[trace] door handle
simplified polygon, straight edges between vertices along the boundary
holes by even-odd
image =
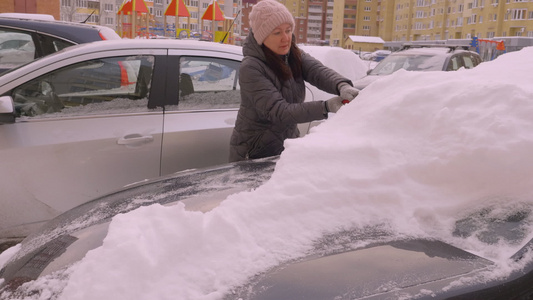
[[[144,136],[140,134],[130,134],[120,138],[117,140],[117,144],[122,145],[127,145],[132,146],[144,144],[148,143],[153,142],[154,138],[150,135]]]

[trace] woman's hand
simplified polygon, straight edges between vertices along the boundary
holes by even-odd
[[[351,101],[352,100],[358,95],[359,91],[359,90],[353,87],[349,84],[345,82],[343,82],[339,84],[338,88],[340,93],[340,97],[344,98],[343,99]]]
[[[349,101],[348,102],[350,101],[342,98],[343,97],[338,96],[325,101],[325,104],[326,112],[330,112],[335,113],[345,104],[345,101]]]

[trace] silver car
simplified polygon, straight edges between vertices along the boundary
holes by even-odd
[[[455,71],[462,68],[469,69],[473,68],[480,64],[482,60],[479,54],[459,46],[435,45],[412,45],[386,56],[372,69],[368,71],[368,75],[354,82],[354,87],[360,89],[364,89],[370,84],[379,79],[389,75],[401,69],[409,71]]]
[[[0,189],[2,193],[0,200],[0,243],[18,241],[55,216],[98,196],[108,193],[132,183],[187,169],[205,167],[228,162],[229,141],[240,103],[238,72],[242,56],[242,47],[208,42],[154,39],[150,40],[126,40],[97,42],[74,46],[15,69],[0,77]],[[299,124],[302,135],[308,132],[311,123]],[[313,100],[313,94],[308,87],[306,102]]]

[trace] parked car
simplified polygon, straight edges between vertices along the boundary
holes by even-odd
[[[115,31],[108,27],[103,26],[69,22],[52,20],[44,16],[33,14],[10,14],[4,13],[0,15],[0,74],[12,68],[40,57],[53,53],[70,46],[78,44],[104,40],[122,39]]]
[[[408,71],[455,71],[462,68],[469,69],[474,68],[483,61],[477,52],[467,50],[469,47],[438,45],[406,45],[402,50],[392,53],[379,62],[374,68],[368,71],[368,75],[354,82],[354,86],[359,89],[363,89],[373,82],[377,80],[393,73],[400,69],[404,69]]]
[[[13,237],[20,239],[53,217],[85,202],[134,182],[183,170],[226,163],[229,155],[229,142],[240,103],[238,71],[242,57],[242,48],[237,46],[187,40],[150,39],[109,41],[78,45],[20,67],[0,77],[0,164],[2,196],[0,200],[0,240]],[[306,101],[328,99],[315,96],[308,85]],[[299,124],[302,135],[306,133],[314,123]]]
[[[377,50],[373,52],[370,55],[369,59],[374,61],[379,62],[383,60],[385,58],[392,53],[390,50]]]
[[[283,299],[466,299],[529,299],[533,294],[533,264],[531,260],[519,270],[493,280],[487,280],[486,275],[494,265],[492,261],[441,241],[405,236],[398,236],[373,228],[360,231],[342,229],[337,232],[326,235],[315,248],[311,250],[302,258],[282,262],[277,266],[249,278],[245,284],[229,288],[226,294],[218,297],[215,291],[212,299],[227,299],[276,300]],[[71,276],[68,267],[73,266],[91,250],[100,246],[107,235],[112,217],[141,207],[159,203],[166,206],[182,204],[187,210],[206,213],[217,206],[227,195],[256,188],[267,181],[273,173],[278,157],[247,161],[199,170],[187,171],[136,185],[100,198],[76,208],[56,218],[36,233],[24,240],[19,250],[0,272],[0,299],[20,299],[33,295],[41,295],[41,299],[56,299]],[[520,227],[520,220],[527,222],[526,218],[510,217],[504,220],[486,220],[499,223],[498,228],[506,228],[505,232],[485,230],[486,239],[497,239],[500,234],[513,236],[513,230]],[[471,231],[473,224],[481,228],[490,224],[480,224],[478,220],[459,220],[456,225],[458,233]],[[533,239],[511,257],[517,265],[528,256],[528,250],[533,244]],[[231,230],[222,230],[217,238],[230,239],[236,234]],[[211,291],[225,283],[222,279],[203,289]],[[216,262],[205,257],[208,265]],[[128,282],[128,278],[118,278],[117,280]],[[30,284],[36,279],[42,283]],[[260,241],[263,236],[253,236]],[[173,268],[179,268],[179,260]],[[40,290],[47,286],[46,292]],[[199,239],[208,238],[200,235]],[[155,260],[164,259],[156,256]]]

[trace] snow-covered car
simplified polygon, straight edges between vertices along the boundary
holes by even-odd
[[[0,162],[2,196],[0,200],[0,238],[22,238],[51,218],[73,207],[134,182],[187,169],[226,163],[229,155],[229,141],[240,103],[238,72],[242,56],[242,47],[209,42],[151,39],[106,41],[77,45],[27,64],[0,77]],[[307,86],[306,101],[327,99],[332,96],[317,94]],[[315,123],[299,124],[302,135]],[[339,72],[350,69],[344,61]],[[331,68],[336,68],[335,62],[328,62]]]
[[[71,22],[53,20],[53,17],[45,18],[46,15],[12,13],[2,13],[0,16],[0,74],[12,68],[40,57],[53,53],[70,46],[83,43],[105,40],[121,39],[119,35],[109,27]]]
[[[414,45],[410,46],[406,46],[401,50],[390,54],[385,57],[372,69],[368,71],[368,75],[354,82],[354,86],[359,89],[363,89],[370,84],[375,81],[391,74],[401,69],[409,71],[455,71],[462,68],[469,69],[473,68],[480,64],[482,60],[478,53],[465,49],[459,46],[447,46],[431,45],[427,46],[421,45]]]
[[[280,157],[217,166],[201,170],[189,170],[134,185],[77,207],[53,220],[30,237],[0,254],[0,282],[4,299],[81,299],[145,300],[160,299],[400,299],[527,299],[532,296],[533,236],[533,100],[533,87],[530,83],[533,48],[524,48],[463,72],[399,72],[375,83],[350,103],[303,138],[288,140]]]
[[[330,233],[321,238],[304,257],[280,262],[277,266],[250,277],[237,286],[223,288],[225,279],[203,288],[207,290],[223,289],[224,293],[213,294],[209,299],[241,299],[258,300],[301,299],[313,300],[334,299],[529,299],[533,294],[533,264],[531,260],[519,270],[493,280],[487,280],[486,276],[495,266],[494,262],[442,241],[405,236],[395,236],[384,228],[348,229],[341,228],[336,232]],[[35,295],[41,295],[39,299],[59,299],[72,273],[69,267],[76,269],[76,264],[93,249],[101,246],[109,232],[112,218],[143,206],[164,205],[183,205],[187,211],[205,214],[217,207],[227,195],[255,189],[270,179],[275,168],[278,157],[236,163],[200,170],[186,171],[133,186],[82,205],[54,219],[38,232],[25,239],[18,250],[0,271],[0,299],[23,299]],[[480,218],[476,214],[455,223],[457,236],[473,230],[472,226],[482,228],[496,222],[501,223],[485,233],[487,238],[512,238],[527,219],[518,216],[529,212],[517,212],[516,218],[498,219]],[[195,238],[202,240],[211,238],[231,241],[247,229],[239,228],[240,234],[223,228],[213,237],[199,235]],[[533,248],[532,238],[524,247],[509,257],[518,265]],[[160,260],[156,253],[146,252],[146,260]],[[139,238],[139,248],[149,237],[141,234]],[[195,236],[198,224],[191,223],[189,229]],[[203,257],[210,265],[220,263],[210,257]],[[145,299],[152,292],[144,290],[138,299]],[[128,282],[131,278],[118,277],[119,281]],[[194,296],[182,297],[178,299],[201,299]],[[264,234],[269,235],[269,225],[267,223]],[[180,269],[179,258],[173,268]],[[251,222],[250,227],[265,225]],[[264,237],[260,235],[251,237],[260,240]],[[139,274],[144,270],[139,261]],[[141,224],[129,224],[134,229]],[[157,222],[157,216],[153,215],[153,222]],[[119,262],[110,262],[109,267]],[[229,249],[217,249],[222,252]],[[183,248],[187,245],[176,245]]]

